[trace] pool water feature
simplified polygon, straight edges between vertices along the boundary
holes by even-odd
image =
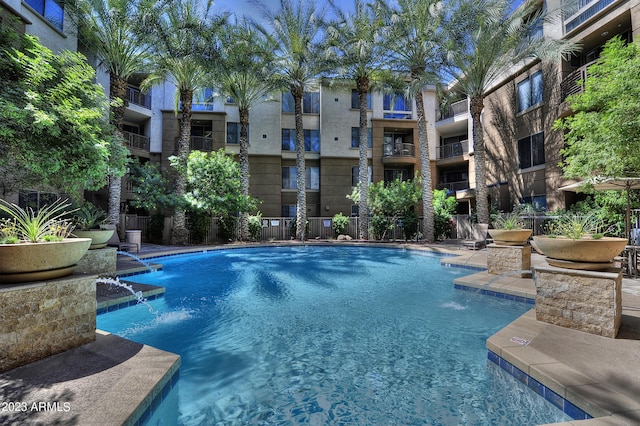
[[[98,316],[98,328],[183,356],[179,382],[146,424],[336,424],[540,424],[570,420],[566,415],[488,360],[485,339],[528,310],[530,305],[453,289],[453,278],[470,273],[463,269],[442,267],[438,256],[416,251],[381,248],[315,246],[236,249],[164,258],[163,270],[133,277],[138,282],[166,286],[165,297],[150,302],[156,314],[150,314],[146,307],[136,306]]]

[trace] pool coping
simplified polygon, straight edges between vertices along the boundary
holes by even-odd
[[[24,403],[24,409],[0,413],[0,424],[62,424],[101,425],[107,424],[133,426],[141,425],[148,417],[152,409],[162,402],[179,379],[181,360],[179,355],[134,342],[96,329],[96,340],[85,345],[51,356],[47,358],[0,374],[0,386],[3,390],[4,402]],[[33,404],[50,404],[43,408],[33,408]]]

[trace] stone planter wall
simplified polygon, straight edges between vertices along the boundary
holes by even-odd
[[[521,246],[507,246],[495,244],[489,244],[487,256],[487,272],[491,274],[500,275],[505,275],[519,277],[531,277],[531,248],[529,245]]]
[[[88,276],[71,275],[57,280],[24,284],[4,285],[0,286],[0,373],[82,345],[95,340],[96,316],[96,275]]]
[[[91,274],[101,274],[116,275],[117,248],[113,247],[107,247],[107,248],[88,250],[81,260],[77,263],[76,273]]]
[[[606,337],[616,337],[621,323],[621,296],[622,274],[621,270],[615,268],[605,272],[599,272],[561,268],[550,266],[535,266],[534,271],[534,279],[536,286],[536,316],[537,320]]]

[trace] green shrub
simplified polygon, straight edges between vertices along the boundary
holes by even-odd
[[[201,244],[205,242],[206,238],[211,222],[211,218],[209,214],[204,212],[190,211],[187,214],[188,221],[187,222],[190,235],[190,242],[193,244]]]
[[[262,216],[260,212],[256,215],[252,215],[248,216],[248,220],[250,239],[253,241],[260,241],[263,227],[262,224]]]
[[[409,212],[402,218],[404,237],[405,235],[405,240],[410,240],[414,239],[418,231],[418,222],[419,220],[417,216],[414,212]]]
[[[381,239],[385,237],[386,231],[392,229],[392,225],[391,221],[387,217],[380,215],[375,215],[371,217],[369,224],[371,233],[374,239]]]
[[[350,219],[341,212],[333,216],[332,221],[332,227],[334,231],[336,236],[345,233],[345,231],[348,227]]]
[[[162,214],[156,214],[151,216],[147,230],[147,240],[152,243],[163,243],[163,237],[165,221],[165,216]]]
[[[219,228],[218,232],[220,240],[224,242],[234,241],[236,237],[237,218],[232,216],[223,216],[219,218]]]

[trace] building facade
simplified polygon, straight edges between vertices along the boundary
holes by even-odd
[[[640,34],[640,0],[581,0],[577,9],[565,13],[558,22],[543,24],[545,36],[569,39],[581,44],[581,52],[569,58],[548,62],[533,61],[515,69],[487,91],[483,116],[487,154],[487,179],[492,208],[508,211],[516,204],[529,203],[548,210],[563,208],[573,203],[578,195],[556,190],[567,182],[559,166],[563,135],[552,129],[554,120],[571,113],[564,99],[570,94],[579,92],[589,64],[597,59],[604,43],[616,35],[630,42]],[[319,86],[308,90],[303,100],[308,216],[356,215],[358,207],[347,198],[358,180],[358,99],[354,91]],[[296,199],[295,176],[295,129],[292,98],[285,92],[251,109],[249,130],[250,194],[262,201],[259,208],[264,216],[295,217]],[[446,189],[460,201],[460,213],[472,213],[475,205],[473,146],[468,99],[463,99],[441,108],[435,89],[428,87],[423,91],[428,126],[429,156],[434,188]],[[415,103],[401,96],[377,92],[370,95],[368,111],[370,176],[373,182],[412,178],[421,169]],[[167,83],[155,87],[148,93],[141,93],[140,84],[146,75],[140,74],[129,79],[128,104],[124,120],[124,135],[132,155],[142,162],[151,161],[169,167],[169,157],[176,152],[178,119],[174,112],[176,88]],[[195,98],[190,148],[208,151],[223,148],[231,152],[239,152],[239,113],[232,99],[216,100],[211,89]],[[59,0],[0,0],[3,21],[8,14],[19,16],[28,34],[36,35],[55,52],[63,49],[76,50],[79,43]],[[133,195],[125,176],[121,213],[145,213],[130,206]],[[108,91],[109,78],[96,59],[85,52],[98,71],[97,81]],[[93,201],[106,207],[107,193],[105,189],[91,195]],[[560,6],[560,0],[545,3],[550,10]]]

